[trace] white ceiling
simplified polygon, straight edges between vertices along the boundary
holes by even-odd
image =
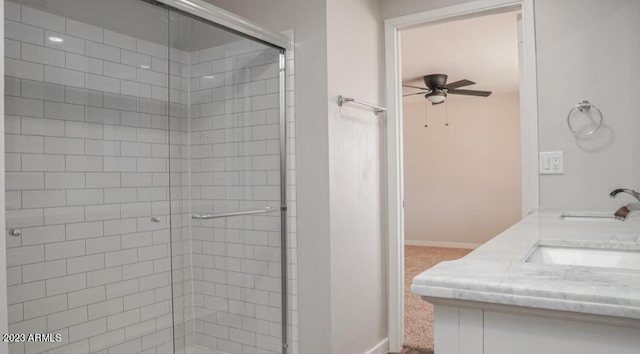
[[[424,87],[423,75],[440,73],[449,75],[448,82],[467,79],[478,83],[463,89],[486,90],[498,94],[519,91],[519,70],[518,57],[517,12],[510,12],[426,26],[401,31],[402,83]],[[425,98],[421,95],[404,97],[405,102],[419,102]],[[403,88],[403,94],[421,91],[411,88]]]

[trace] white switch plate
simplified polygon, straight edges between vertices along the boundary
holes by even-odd
[[[563,151],[555,151],[553,152],[540,152],[539,169],[540,174],[563,174],[564,172]]]

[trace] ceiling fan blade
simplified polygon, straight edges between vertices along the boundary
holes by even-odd
[[[452,90],[447,93],[452,94],[466,95],[475,96],[488,97],[493,92],[489,91],[468,90]]]
[[[444,88],[451,90],[461,87],[472,85],[476,84],[475,83],[475,82],[468,80],[464,79],[462,80],[456,81],[452,83],[450,83],[444,86]]]
[[[414,88],[422,90],[430,91],[429,90],[428,88],[415,86],[409,85],[402,85],[403,87]]]
[[[427,93],[429,92],[419,92],[417,93],[408,94],[401,96],[404,97],[416,95],[422,95]]]

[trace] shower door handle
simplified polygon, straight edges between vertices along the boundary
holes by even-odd
[[[219,213],[211,214],[196,214],[192,215],[192,219],[198,219],[202,220],[219,218],[237,216],[258,214],[271,212],[277,210],[276,208],[272,207],[266,207],[262,209],[252,210],[247,210],[232,212]],[[280,210],[287,210],[282,208],[281,206]]]

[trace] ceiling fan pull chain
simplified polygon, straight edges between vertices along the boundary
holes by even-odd
[[[427,100],[424,100],[424,114],[425,112],[424,117],[425,123],[424,127],[428,127],[427,120]]]
[[[449,126],[448,119],[448,101],[449,100],[445,101],[445,126]]]

